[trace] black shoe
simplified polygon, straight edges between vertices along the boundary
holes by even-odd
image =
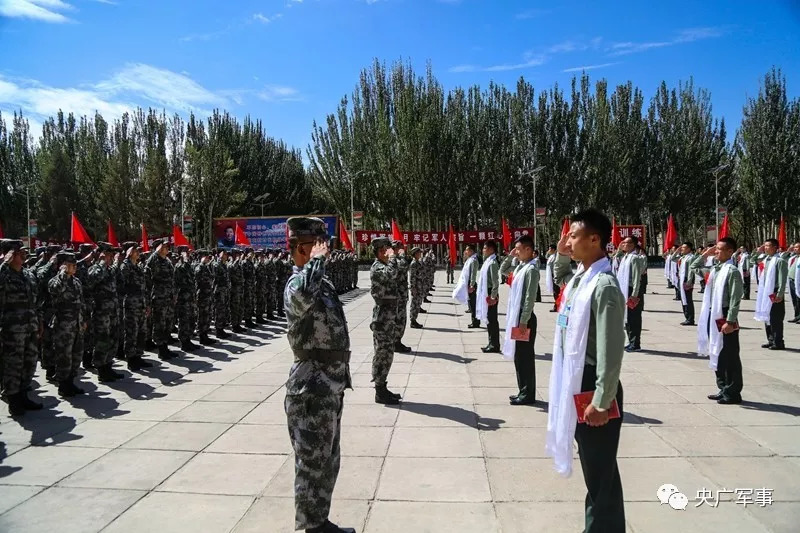
[[[720,404],[724,405],[739,404],[742,402],[741,398],[737,399],[725,398],[724,397],[717,400],[717,403]]]
[[[555,308],[551,308],[549,312],[554,313],[559,311]]]
[[[150,339],[145,342],[145,350],[150,351],[156,351],[157,347],[155,343]]]
[[[474,322],[473,322],[467,326],[469,329],[473,329],[480,328],[480,322],[478,321]]]
[[[48,382],[52,383],[56,383],[55,368],[47,368],[45,373],[45,377]]]
[[[512,405],[516,406],[523,405],[535,405],[536,401],[534,400],[522,400],[518,398],[520,397],[516,397],[512,399],[508,402]]]
[[[422,309],[421,310],[420,308],[419,313],[424,314],[428,313],[427,312],[426,310]]]
[[[388,388],[387,386],[386,391],[389,395],[394,397],[399,400],[403,398],[402,397],[400,394],[392,392]]]
[[[490,345],[489,346],[481,348],[482,352],[485,353],[500,353],[500,348]]]
[[[773,345],[768,348],[770,350],[785,350],[785,345],[783,344],[775,344],[777,345]]]
[[[410,323],[410,327],[413,329],[421,329],[424,327],[415,320],[412,320]]]
[[[59,383],[58,392],[59,396],[66,398],[73,397],[77,394],[72,383],[72,379],[68,379]]]
[[[8,411],[10,416],[19,416],[24,415],[26,411],[23,396],[24,393],[21,392],[14,395],[8,396]]]
[[[218,328],[217,330],[216,328],[216,335],[218,338],[225,339],[230,338],[230,334],[223,329]]]
[[[256,327],[254,323],[252,321],[248,320],[244,322],[244,324],[246,328],[252,329]]]
[[[398,342],[395,343],[394,351],[400,353],[409,353],[412,351],[411,347],[405,345],[398,341]]]
[[[241,334],[242,333],[246,333],[247,330],[244,328],[240,326],[235,326],[232,328],[232,332]]]
[[[792,319],[787,321],[789,323],[796,323],[799,321],[795,318]]]
[[[693,326],[695,325],[693,321],[686,320],[682,322],[679,324],[682,326]]]
[[[169,350],[166,344],[159,346],[158,354],[158,358],[162,360],[169,360],[175,358],[177,355]]]
[[[94,365],[92,359],[93,359],[92,354],[91,352],[85,352],[82,359],[82,364],[83,368],[87,370],[94,369]]]
[[[387,405],[398,405],[400,402],[399,398],[395,395],[389,392],[386,385],[381,386],[377,385],[375,387],[375,403]]]
[[[261,324],[266,324],[266,321],[260,316],[255,319],[255,323],[258,324],[263,325]]]
[[[761,345],[761,348],[767,349],[771,349],[773,345],[770,343],[766,343]]]
[[[509,399],[510,401],[512,400],[516,400],[518,397],[518,395],[509,395]]]
[[[199,341],[201,345],[206,346],[216,344],[217,341],[204,334],[200,336]]]
[[[305,529],[306,533],[356,533],[356,530],[353,528],[341,528],[330,522],[326,520],[326,522],[321,526]]]
[[[423,302],[426,303],[432,303],[427,297],[423,299]]]
[[[144,368],[149,368],[153,366],[153,365],[145,360],[139,356],[135,356],[128,359],[127,368],[132,372],[136,372]]]
[[[200,347],[192,342],[191,340],[181,341],[181,349],[185,352],[193,352],[199,349]]]
[[[103,366],[98,368],[98,380],[101,382],[113,382],[125,376],[115,372],[112,368],[111,364],[107,364]]]
[[[629,346],[625,348],[625,351],[630,352],[637,352],[641,351],[641,348],[639,347],[629,345]]]
[[[24,408],[28,411],[37,411],[43,409],[43,404],[30,399],[27,394],[27,392],[20,393],[22,401]]]
[[[716,401],[719,400],[724,397],[721,391],[715,394],[711,394],[706,397],[710,400]]]

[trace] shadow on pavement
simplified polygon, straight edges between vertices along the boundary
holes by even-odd
[[[413,354],[418,357],[450,361],[458,363],[468,364],[478,359],[474,358],[470,358],[442,352],[420,352],[418,351]]]
[[[475,427],[482,430],[491,431],[499,429],[506,420],[489,418],[479,418],[477,414],[473,411],[458,407],[440,404],[433,404],[403,401],[400,405],[388,407],[403,410],[430,417],[449,420],[470,427]]]

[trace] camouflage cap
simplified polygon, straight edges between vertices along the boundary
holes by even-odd
[[[157,248],[163,244],[165,244],[165,239],[161,238],[157,239],[154,239],[152,242],[152,249],[156,249]]]
[[[287,221],[288,234],[289,238],[316,237],[327,237],[327,232],[324,221],[316,217],[290,217]]]
[[[56,244],[50,244],[52,245],[47,245],[47,251],[51,253],[56,253],[62,250],[63,246]]]
[[[394,248],[399,247],[403,247],[404,245],[404,243],[402,241],[398,240],[392,240],[391,242],[391,246]]]
[[[178,254],[185,252],[189,250],[189,246],[187,245],[180,245],[176,247],[176,250]]]
[[[122,244],[122,248],[125,252],[126,251],[131,248],[134,248],[139,249],[140,247],[138,242],[134,241],[127,241],[123,243]]]
[[[0,250],[2,253],[6,253],[11,250],[18,251],[22,249],[24,244],[22,240],[14,239],[2,239],[0,242]]]
[[[371,240],[371,244],[372,248],[376,251],[381,248],[386,247],[390,247],[391,243],[390,239],[386,237],[377,237]]]
[[[34,253],[37,255],[39,255],[44,253],[47,251],[47,247],[45,246],[39,246],[34,249]]]
[[[92,251],[95,249],[95,245],[90,243],[81,243],[80,245],[79,243],[78,251],[81,253],[87,253]]]
[[[418,253],[421,253],[422,251],[423,250],[419,247],[413,247],[410,252],[412,256]]]
[[[59,264],[68,263],[75,264],[77,259],[74,252],[68,251],[60,251],[56,256],[57,260]]]
[[[200,258],[209,256],[213,255],[211,251],[206,249],[200,249],[195,251],[195,255]]]

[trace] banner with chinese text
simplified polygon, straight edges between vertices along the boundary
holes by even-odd
[[[287,248],[286,233],[286,222],[289,216],[271,216],[269,217],[249,217],[219,218],[215,219],[213,224],[214,234],[218,247],[233,247],[235,243],[235,227],[237,223],[244,231],[253,248],[276,248],[283,249]],[[338,222],[336,215],[312,215],[324,220],[329,236],[336,236]]]
[[[439,244],[443,245],[447,245],[447,231],[404,231],[402,234],[408,246],[433,245]],[[479,243],[488,240],[495,240],[500,241],[503,233],[499,230],[469,230],[467,231],[455,231],[456,243]],[[391,238],[391,231],[361,230],[356,231],[356,241],[361,244],[368,245],[373,238],[382,236]],[[515,239],[523,235],[533,235],[533,228],[515,228],[511,230],[511,237]]]

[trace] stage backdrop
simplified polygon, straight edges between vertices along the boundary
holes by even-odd
[[[214,235],[217,241],[217,247],[234,247],[235,226],[238,225],[243,229],[253,248],[276,248],[287,249],[286,230],[286,222],[289,216],[271,216],[269,217],[250,217],[218,218],[214,219]],[[320,218],[325,222],[329,236],[335,236],[337,229],[337,217],[333,215],[308,215]]]

